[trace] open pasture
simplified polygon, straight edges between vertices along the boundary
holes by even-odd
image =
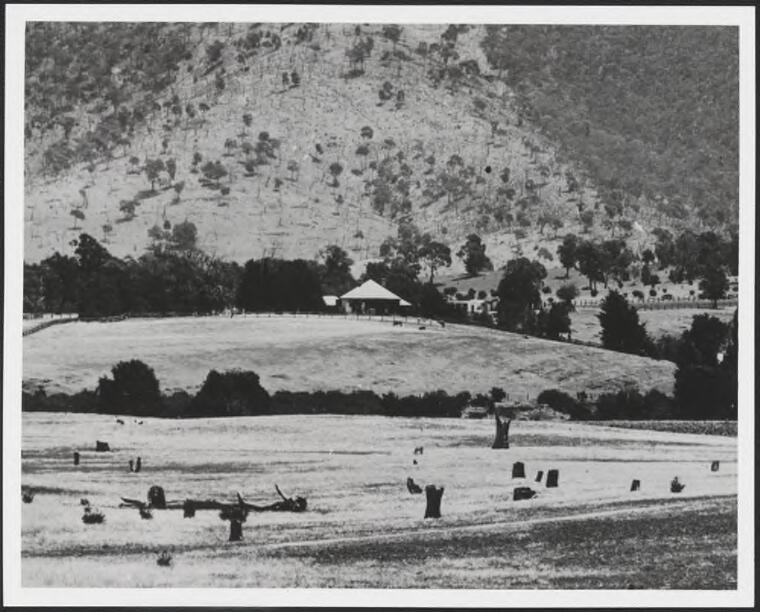
[[[672,393],[674,363],[474,327],[423,323],[426,329],[420,330],[415,318],[398,327],[393,327],[387,317],[384,321],[327,316],[250,315],[245,317],[194,317],[159,319],[133,319],[117,322],[78,322],[52,327],[23,338],[23,378],[26,387],[42,386],[51,391],[77,392],[85,388],[95,389],[99,377],[108,374],[115,362],[138,358],[153,367],[163,389],[197,390],[211,369],[222,370],[236,368],[256,371],[267,391],[355,390],[368,389],[381,393],[416,394],[439,389],[452,393],[464,391],[486,392],[493,386],[503,387],[512,399],[534,398],[543,389],[558,388],[570,393],[586,390],[597,393],[616,390],[628,383],[644,389],[656,388],[665,393]]]
[[[671,309],[638,309],[639,320],[645,324],[647,332],[656,339],[667,334],[678,337],[685,331],[691,328],[692,321],[694,316],[707,314],[729,325],[734,315],[735,308],[706,309],[688,308]],[[601,344],[601,328],[598,317],[600,308],[580,307],[571,315],[571,327],[573,339]]]
[[[491,450],[494,428],[492,420],[309,416],[174,420],[124,418],[123,426],[113,416],[39,413],[22,415],[22,484],[37,492],[32,504],[22,504],[22,578],[24,586],[124,587],[166,586],[484,588],[736,588],[736,438],[611,428],[576,423],[513,421],[508,450]],[[165,487],[167,499],[204,498],[232,501],[237,490],[252,504],[276,501],[275,482],[288,495],[307,497],[306,513],[251,513],[243,527],[243,542],[228,543],[229,525],[214,511],[198,511],[194,518],[183,518],[182,511],[154,511],[152,520],[142,520],[136,509],[118,508],[121,496],[144,499],[151,484]],[[405,480],[410,476],[419,484],[445,486],[440,519],[423,519],[426,496],[409,494]],[[83,525],[82,497],[105,513],[104,524]],[[559,486],[551,489],[533,481],[538,470],[559,469]],[[532,486],[539,494],[531,500],[512,501],[514,486]],[[174,555],[171,567],[158,567],[155,557],[164,549]],[[526,479],[512,479],[514,461],[524,461]],[[144,470],[130,474],[126,463],[141,455]],[[671,493],[669,483],[675,475],[687,486],[680,494]],[[95,439],[110,442],[112,453],[95,453]],[[631,479],[641,480],[640,491],[630,492]],[[81,452],[81,465],[73,466],[73,451]],[[710,461],[720,461],[720,471],[710,472]],[[424,446],[423,455],[413,455],[416,446]]]

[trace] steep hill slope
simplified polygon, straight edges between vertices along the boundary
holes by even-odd
[[[147,230],[189,220],[197,225],[202,249],[238,261],[266,255],[313,258],[326,244],[339,243],[357,261],[376,257],[378,245],[406,218],[456,248],[471,230],[483,234],[491,259],[499,266],[515,254],[532,252],[539,243],[552,250],[564,232],[614,232],[619,219],[628,219],[629,242],[635,248],[648,240],[647,229],[671,222],[643,193],[638,197],[627,193],[607,222],[591,176],[565,155],[561,163],[555,146],[524,110],[524,103],[490,66],[482,48],[488,32],[482,27],[280,24],[34,24],[27,32],[25,258],[34,262],[56,251],[72,252],[70,241],[83,230],[103,240],[115,256],[140,256],[150,242]],[[585,209],[595,210],[592,224],[583,227],[579,215]]]

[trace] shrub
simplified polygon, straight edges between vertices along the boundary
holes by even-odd
[[[590,295],[593,297],[596,297],[598,295],[598,291],[597,289],[593,289],[590,291]]]
[[[541,291],[545,294],[549,294],[552,292],[551,287],[547,286],[544,286]]]
[[[655,289],[650,289],[649,292],[649,296],[654,297],[658,296],[657,295],[657,293]]]
[[[559,412],[570,415],[571,418],[576,420],[588,418],[589,414],[588,410],[577,400],[568,394],[556,389],[549,389],[541,392],[537,398],[537,403],[547,405]]]
[[[645,297],[644,293],[642,291],[638,290],[634,290],[632,293],[632,296],[638,299],[643,300]]]
[[[267,391],[261,387],[259,376],[253,371],[233,370],[221,373],[211,369],[198,393],[193,399],[190,406],[191,413],[195,416],[248,416],[268,413],[270,408],[270,397]]]
[[[109,412],[116,414],[152,415],[160,412],[162,405],[159,383],[152,368],[139,360],[131,360],[117,363],[111,370],[113,378],[100,377],[97,391],[98,403],[101,408],[108,408]]]

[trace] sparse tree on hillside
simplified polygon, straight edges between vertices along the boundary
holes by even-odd
[[[594,215],[593,211],[589,210],[584,210],[580,215],[580,220],[584,227],[584,232],[588,232],[593,225],[594,221]]]
[[[451,264],[451,251],[448,246],[440,242],[427,240],[420,249],[420,258],[427,263],[430,273],[429,282],[431,285],[434,281],[434,275],[439,267],[449,267]]]
[[[131,200],[122,200],[119,206],[119,210],[124,214],[123,221],[128,221],[132,220],[135,216],[135,212],[136,206],[135,202]]]
[[[187,221],[173,225],[171,235],[171,240],[173,248],[180,251],[191,251],[196,248],[197,238],[197,228],[192,222]]]
[[[338,176],[343,172],[343,167],[339,162],[334,162],[329,166],[329,170],[333,178],[333,182],[331,186],[334,187],[339,187]]]
[[[74,217],[74,224],[73,229],[78,231],[77,221],[82,221],[86,218],[84,214],[80,209],[75,209],[70,211],[70,215]]]
[[[151,184],[151,191],[155,192],[155,183],[158,179],[161,172],[165,170],[165,165],[162,159],[154,159],[152,160],[148,159],[145,163],[144,170],[148,179]]]
[[[173,158],[171,158],[166,161],[166,170],[170,177],[171,181],[174,181],[176,173],[177,167],[176,160]]]
[[[565,278],[569,278],[569,270],[575,267],[578,261],[578,255],[577,251],[579,242],[577,236],[574,234],[567,234],[563,239],[562,244],[558,247],[557,251],[561,262],[566,271],[566,274]]]
[[[493,264],[486,255],[486,246],[482,242],[481,238],[476,234],[470,234],[467,238],[467,240],[457,253],[457,257],[463,260],[468,275],[475,276],[484,270],[493,270]]]

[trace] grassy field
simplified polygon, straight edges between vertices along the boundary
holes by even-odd
[[[611,420],[602,422],[598,421],[588,423],[611,427],[617,427],[633,429],[649,430],[682,433],[716,435],[736,437],[738,433],[737,421],[694,421],[672,420],[643,420],[639,421],[623,420]]]
[[[26,387],[41,385],[50,390],[76,391],[96,387],[98,379],[120,360],[141,359],[154,369],[163,389],[193,389],[201,385],[209,370],[239,368],[257,371],[266,390],[364,389],[405,394],[434,390],[486,392],[493,386],[503,387],[512,398],[534,397],[543,389],[558,388],[573,393],[583,390],[595,393],[617,389],[625,384],[637,384],[643,389],[656,388],[668,394],[673,390],[673,363],[470,327],[428,325],[421,331],[414,319],[401,328],[392,326],[389,321],[345,319],[341,317],[280,316],[267,317],[138,319],[109,323],[72,323],[52,327],[23,339],[23,376]]]
[[[510,450],[491,450],[492,421],[323,416],[246,418],[184,421],[128,418],[123,426],[107,415],[23,414],[22,484],[37,491],[33,503],[22,505],[22,581],[24,586],[123,587],[177,586],[258,587],[689,588],[727,589],[736,587],[736,440],[727,437],[606,428],[577,423],[513,422]],[[178,511],[155,511],[153,520],[142,520],[135,509],[118,509],[120,495],[144,499],[151,484],[164,486],[168,500],[198,497],[232,500],[238,490],[253,504],[276,501],[275,482],[288,494],[308,497],[308,512],[251,514],[244,526],[244,541],[227,543],[228,525],[213,511],[200,511],[191,520]],[[404,483],[410,475],[419,484],[445,486],[440,520],[423,520],[425,496],[408,494]],[[83,525],[80,498],[85,497],[107,515],[103,525]],[[559,488],[548,489],[533,480],[537,470],[559,469]],[[539,495],[528,501],[512,502],[512,488],[518,485],[533,485]],[[172,568],[157,567],[156,554],[165,548],[174,556]],[[511,479],[512,462],[524,461],[527,479]],[[670,493],[669,482],[676,474],[687,487],[679,494]],[[130,474],[127,460],[140,455],[144,471]],[[112,453],[94,453],[95,439],[109,441]],[[633,494],[628,489],[633,478],[641,479],[641,489]],[[73,466],[72,451],[81,451],[81,465]],[[710,472],[711,460],[721,460],[720,472]],[[423,445],[425,454],[413,456],[413,448]]]
[[[711,310],[683,308],[685,309],[660,310],[638,310],[639,320],[645,324],[647,332],[655,339],[666,334],[676,336],[680,336],[682,332],[690,328],[694,316],[705,314],[715,317],[728,324],[732,319],[736,308],[726,308]],[[601,343],[601,329],[598,318],[599,309],[582,307],[571,314],[571,326],[573,339],[589,342]]]

